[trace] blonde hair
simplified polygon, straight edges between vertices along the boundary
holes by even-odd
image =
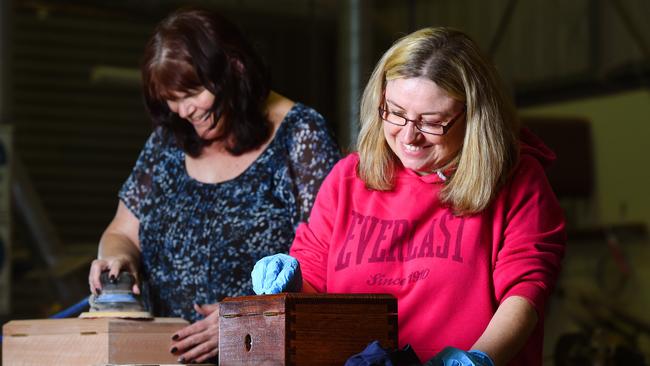
[[[398,40],[382,57],[376,66],[364,91],[360,110],[361,128],[357,144],[360,159],[358,174],[368,188],[378,190],[391,190],[394,185],[394,176],[399,160],[387,144],[383,132],[383,123],[378,114],[378,108],[382,102],[386,82],[394,79],[423,77],[433,81],[453,98],[466,104],[466,129],[462,149],[452,161],[457,164],[454,174],[446,181],[440,195],[441,202],[450,205],[458,215],[467,215],[480,212],[489,205],[499,189],[506,181],[518,158],[518,122],[511,98],[507,95],[495,68],[482,53],[474,41],[462,32],[449,28],[439,27],[421,29]]]

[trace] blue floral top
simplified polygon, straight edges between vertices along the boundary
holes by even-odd
[[[151,309],[156,316],[181,317],[194,322],[201,317],[193,309],[192,304],[215,303],[225,297],[253,294],[250,273],[256,261],[265,256],[289,250],[298,223],[307,219],[320,184],[341,155],[322,116],[312,109],[301,104],[295,104],[279,126],[273,139],[262,154],[239,176],[229,181],[213,184],[199,182],[188,175],[185,166],[185,153],[174,144],[173,137],[166,138],[164,133],[154,132],[147,141],[130,176],[119,193],[120,198],[140,221],[139,237],[142,254],[142,277],[148,284],[147,290]]]

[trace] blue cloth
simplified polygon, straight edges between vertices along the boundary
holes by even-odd
[[[407,344],[403,349],[394,350],[390,350],[382,348],[379,342],[375,340],[368,345],[363,351],[358,354],[352,356],[346,361],[345,366],[422,366],[417,355],[410,345]]]
[[[378,341],[375,340],[368,345],[363,351],[358,354],[354,355],[347,360],[344,366],[394,366],[389,356],[389,352],[381,347]]]
[[[186,173],[184,152],[175,145],[172,137],[156,132],[150,136],[130,176],[118,196],[140,221],[139,237],[143,264],[143,277],[146,281],[150,308],[155,316],[179,317],[195,322],[201,317],[191,308],[193,303],[203,304],[216,302],[227,296],[252,295],[250,270],[259,259],[275,253],[287,252],[292,242],[297,224],[307,219],[320,184],[341,155],[321,115],[302,104],[296,104],[285,117],[265,151],[239,176],[231,180],[215,184],[200,183]]]
[[[483,352],[476,350],[465,351],[452,347],[446,347],[434,357],[423,365],[426,366],[494,366],[493,362],[488,355]]]
[[[300,292],[302,287],[302,279],[299,262],[294,258],[285,254],[277,254],[265,257],[259,260],[255,265],[251,275],[253,286],[253,291],[257,294],[275,294],[283,292]]]

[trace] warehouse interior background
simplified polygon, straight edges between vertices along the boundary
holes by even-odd
[[[361,92],[378,57],[399,37],[424,26],[441,25],[457,27],[476,39],[498,67],[516,102],[523,123],[541,136],[558,154],[557,162],[548,175],[568,218],[569,242],[563,271],[548,311],[546,322],[545,365],[619,365],[650,364],[650,244],[647,231],[650,224],[650,162],[646,148],[650,145],[650,3],[646,0],[248,0],[176,1],[167,0],[115,1],[0,0],[0,320],[47,317],[88,295],[87,272],[102,231],[115,213],[118,189],[126,178],[151,128],[145,113],[140,92],[139,61],[145,43],[156,22],[180,6],[199,6],[219,10],[243,29],[270,67],[275,91],[315,108],[325,116],[342,148],[350,152],[358,129],[356,115]]]

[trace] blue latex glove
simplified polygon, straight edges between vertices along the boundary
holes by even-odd
[[[261,259],[256,263],[251,274],[254,292],[259,295],[262,294],[276,294],[282,292],[300,292],[302,285],[302,277],[299,262],[294,258],[285,254],[275,254]]]
[[[488,355],[483,352],[476,350],[465,351],[452,347],[446,347],[423,366],[494,366],[493,362]]]

